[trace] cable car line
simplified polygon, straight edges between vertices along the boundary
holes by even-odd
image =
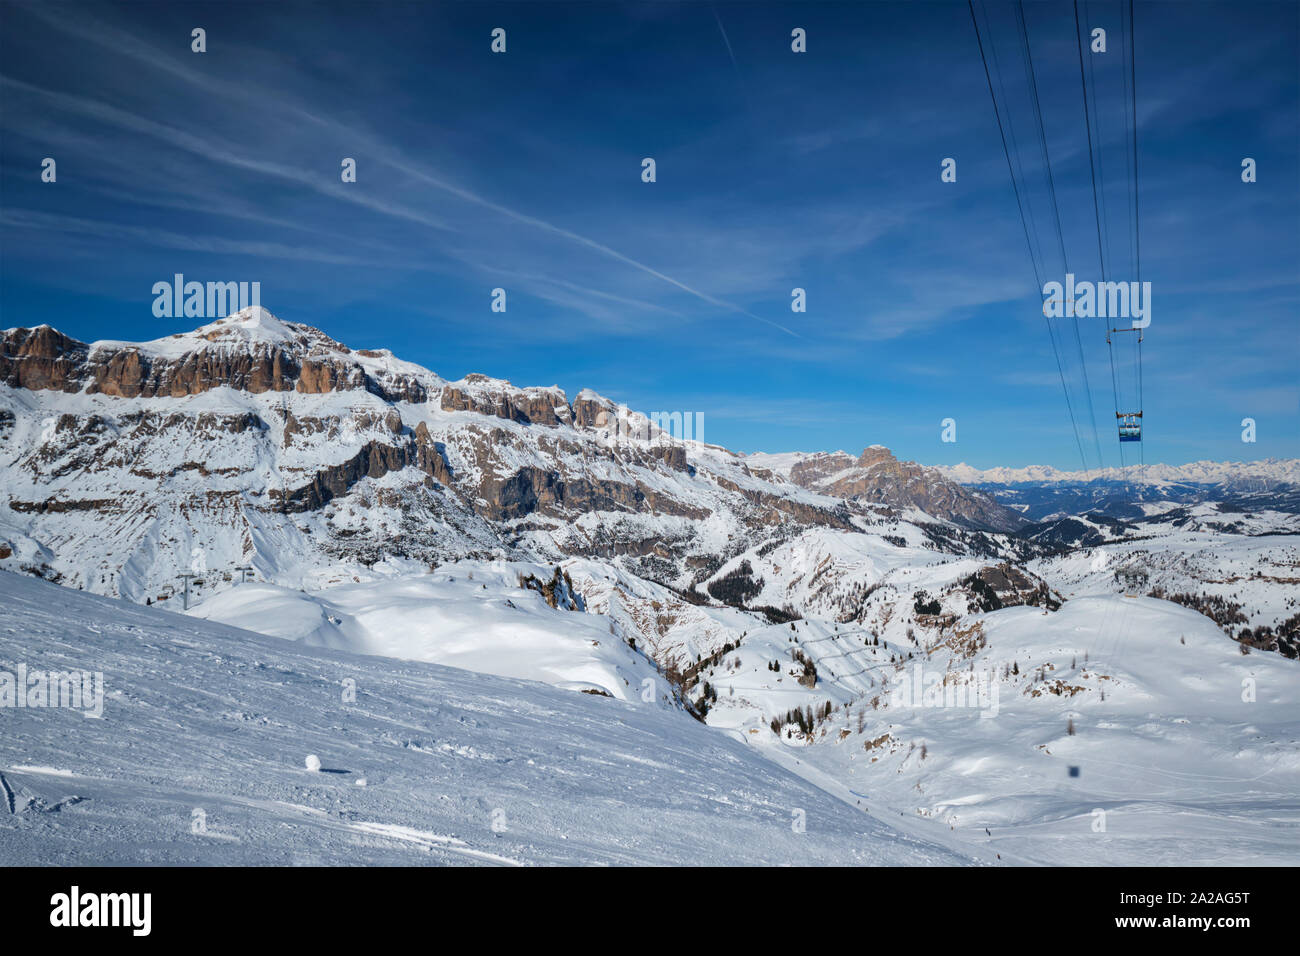
[[[1033,237],[1034,248],[1031,252],[1031,263],[1034,268],[1037,288],[1041,289],[1042,285],[1041,274],[1045,260],[1033,208],[1032,196],[1027,190],[1024,195],[1025,210]],[[984,9],[984,16],[989,42],[989,51],[992,57],[994,66],[993,72],[998,76],[998,87],[1004,103],[1009,103],[996,46],[996,42],[988,18],[987,9]],[[1015,158],[1016,171],[1020,182],[1027,182],[1015,129],[1008,112],[1007,131],[1010,138],[1011,151]],[[1035,249],[1037,254],[1037,260],[1033,259]],[[1015,186],[1015,178],[1013,173],[1013,189]],[[1049,335],[1053,332],[1049,325]]]
[[[1048,182],[1056,232],[1065,272],[1070,272],[1053,173],[1049,153],[1025,16],[1023,0],[1019,0],[1017,7],[1017,17],[1021,35],[1029,85],[1042,155]],[[1104,466],[1096,424],[1095,412],[1077,315],[1071,303],[1062,303],[1068,308],[1072,321],[1076,347],[1079,358],[1099,468]]]
[[[1136,278],[1136,288],[1141,290],[1140,251],[1140,208],[1138,180],[1136,90],[1133,4],[1130,0],[1127,35],[1121,46],[1121,61],[1127,55],[1128,64],[1121,63],[1121,75],[1124,87],[1123,106],[1125,118],[1125,136],[1127,140],[1131,128],[1132,149],[1125,148],[1125,162],[1128,182],[1126,191],[1131,219],[1129,234],[1131,274]],[[1145,453],[1142,446],[1143,392],[1142,345],[1144,338],[1144,327],[1119,328],[1108,321],[1107,328],[1107,347],[1113,350],[1113,334],[1128,332],[1136,334],[1132,353],[1136,380],[1136,411],[1133,404],[1125,403],[1123,393],[1116,389],[1116,414],[1120,443],[1135,442],[1139,444],[1139,458],[1144,465]]]
[[[974,29],[1002,145],[1013,187],[1031,261],[1034,270],[1036,283],[1036,295],[1041,296],[1042,282],[1023,202],[1007,142],[1006,134],[988,66],[988,61],[975,12],[973,0],[967,0]],[[1049,319],[1045,317],[1046,322],[1066,401],[1067,409],[1085,473],[1089,472],[1076,418],[1073,409],[1054,332]]]
[[[1094,92],[1091,102],[1092,118],[1092,127],[1097,130],[1097,176],[1100,182],[1101,226],[1104,235],[1103,240],[1106,253],[1106,261],[1103,265],[1103,269],[1107,268],[1112,260],[1109,221],[1106,199],[1105,165],[1101,160],[1101,148],[1102,136],[1096,89],[1095,71],[1093,66],[1092,57],[1088,57],[1088,80]],[[1090,28],[1091,22],[1089,1],[1085,0],[1084,8],[1085,12],[1084,21]],[[1080,55],[1082,60],[1082,40],[1080,46]],[[1076,31],[1078,28],[1078,19],[1076,14]]]
[[[1137,280],[1141,289],[1140,203],[1137,138],[1138,121],[1136,107],[1134,1],[1130,0],[1128,41],[1129,45],[1130,91],[1132,105],[1133,127],[1133,178],[1136,269]],[[1139,330],[1137,345],[1138,399],[1139,416],[1143,407],[1143,388],[1142,345],[1144,338],[1144,330]],[[1145,463],[1144,448],[1140,447],[1141,461]]]
[[[1097,183],[1096,163],[1094,157],[1091,116],[1089,109],[1089,101],[1082,49],[1082,42],[1078,0],[1073,2],[1076,33],[1076,45],[1078,56],[1088,147],[1095,220],[1097,235],[1097,244],[1101,277],[1105,282],[1106,272],[1106,265],[1102,241],[1102,231]]]
[[[1092,132],[1092,114],[1089,109],[1088,80],[1084,67],[1083,44],[1083,33],[1080,21],[1078,0],[1073,0],[1077,47],[1088,147],[1100,270],[1101,278],[1105,283],[1107,273],[1102,210],[1104,206],[1104,165],[1102,193],[1099,201],[1097,168],[1100,163],[1101,138],[1098,130],[1097,155],[1095,161]],[[1107,338],[1107,350],[1116,412],[1120,407],[1119,388],[1113,349],[1108,333]],[[1124,450],[1122,441],[1118,444],[1122,478],[1125,472]],[[1095,79],[1094,75],[1094,94],[1091,107],[1096,110]]]

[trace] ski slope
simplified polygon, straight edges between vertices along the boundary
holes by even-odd
[[[426,663],[408,662],[305,645],[0,572],[0,668],[101,671],[107,690],[98,720],[68,708],[0,708],[0,861],[6,865],[87,864],[737,864],[876,865],[993,862],[992,853],[954,851],[865,814],[777,765],[724,731],[706,727],[679,712]],[[307,770],[307,756],[318,756],[321,770]],[[351,680],[356,700],[343,699]]]
[[[948,587],[981,566],[979,560],[951,558],[913,566],[882,565],[874,555],[811,549],[803,539],[751,558],[768,594],[798,593],[805,607],[817,600],[819,572],[846,561],[841,578],[878,585],[862,621],[845,623],[813,618],[775,625],[730,608],[669,607],[662,589],[591,561],[565,562],[587,603],[586,613],[550,608],[536,592],[518,588],[517,574],[532,567],[510,562],[459,562],[433,573],[304,593],[247,584],[210,600],[193,611],[284,637],[301,637],[324,620],[331,634],[346,633],[360,620],[368,636],[351,647],[371,653],[466,664],[487,672],[528,677],[569,688],[606,687],[635,702],[640,654],[612,635],[634,635],[648,645],[659,621],[687,662],[706,654],[690,698],[708,709],[707,721],[839,799],[926,839],[1007,862],[1092,865],[1293,863],[1300,858],[1300,668],[1279,654],[1242,651],[1203,615],[1167,601],[1097,592],[1068,599],[1058,610],[1023,605],[980,614],[966,592]],[[924,698],[938,682],[968,694],[966,704],[936,706]],[[947,617],[916,613],[908,597],[918,588],[939,599]],[[818,712],[811,736],[785,715],[810,708]],[[990,697],[979,707],[972,700],[981,680]],[[830,545],[860,537],[830,534]],[[811,687],[802,660],[816,667]]]

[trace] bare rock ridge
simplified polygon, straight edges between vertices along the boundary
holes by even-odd
[[[446,411],[469,411],[528,424],[556,425],[573,423],[573,413],[562,390],[557,387],[545,388],[514,388],[506,381],[493,379],[473,372],[461,382],[447,385],[441,393],[441,408]]]
[[[387,353],[353,351],[311,327],[280,322],[263,310],[254,307],[192,332],[146,343],[102,342],[89,345],[68,337],[48,326],[6,330],[0,355],[0,381],[15,387],[104,394],[119,397],[185,397],[223,386],[252,393],[294,391],[304,394],[320,394],[338,390],[365,389],[389,401],[427,402],[431,386],[442,384],[435,376],[383,368]]]
[[[260,308],[251,308],[196,330],[145,343],[107,341],[88,344],[71,338],[46,325],[5,330],[0,353],[0,382],[19,388],[135,398],[186,397],[221,387],[257,394],[276,391],[315,394],[364,389],[389,402],[421,403],[436,400],[444,411],[467,411],[527,424],[599,427],[617,410],[613,403],[585,390],[571,408],[561,388],[515,388],[507,381],[472,372],[459,382],[448,383],[429,371],[395,360],[388,351],[353,350],[309,326],[282,322]]]
[[[801,487],[836,497],[882,503],[899,509],[914,508],[931,515],[942,516],[970,526],[1012,530],[1027,523],[1023,517],[983,495],[969,490],[945,478],[936,470],[896,459],[886,447],[875,445],[865,449],[857,459],[841,452],[813,455],[791,466],[790,479]]]
[[[649,426],[626,436],[613,427],[624,409],[586,389],[570,402],[560,388],[522,388],[476,373],[452,383],[385,350],[353,350],[309,326],[282,321],[255,307],[189,332],[147,342],[79,342],[48,326],[9,329],[0,336],[0,542],[9,552],[4,565],[140,599],[185,567],[195,546],[218,552],[208,565],[260,564],[281,578],[336,560],[410,559],[427,565],[461,557],[499,555],[549,560],[570,556],[624,557],[637,573],[687,589],[744,549],[814,528],[855,531],[896,520],[905,511],[971,528],[1014,528],[1019,518],[980,495],[875,446],[855,460],[844,454],[810,456],[786,478],[722,448],[680,440]]]

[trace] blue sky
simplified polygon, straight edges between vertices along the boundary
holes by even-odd
[[[273,3],[70,5],[0,5],[0,327],[49,323],[80,339],[152,339],[202,323],[153,317],[151,286],[181,271],[188,279],[261,281],[262,304],[285,320],[314,324],[352,347],[386,347],[451,379],[476,370],[522,384],[593,388],[636,409],[702,412],[707,440],[745,451],[857,449],[876,442],[919,462],[1080,467],[1081,462],[966,4]],[[1300,27],[1295,3],[1138,3],[1135,14],[1142,279],[1152,283],[1152,322],[1142,349],[1146,462],[1300,456]],[[1031,2],[1025,13],[1067,259],[1079,278],[1099,279],[1096,224],[1072,4]],[[1085,24],[1108,29],[1108,52],[1087,55],[1110,279],[1134,279],[1123,84],[1126,5],[1081,3]],[[1047,279],[1064,276],[1013,5],[989,3],[980,23]],[[1113,393],[1102,319],[1054,326],[1088,467],[1118,464]],[[1120,390],[1135,391],[1132,347],[1117,351]],[[490,289],[507,289],[508,312],[490,312]],[[341,158],[357,159],[357,183],[340,182]],[[492,28],[507,29],[507,53],[489,51]],[[191,28],[207,30],[207,53],[190,52]],[[43,157],[57,159],[57,183],[39,181]],[[1241,158],[1257,160],[1258,182],[1241,183]],[[807,289],[807,313],[790,312],[792,288]],[[792,28],[806,29],[808,53],[790,51]],[[940,182],[940,161],[957,159],[957,182]],[[1241,442],[1242,418],[1257,420],[1257,443]],[[641,159],[656,159],[657,183],[641,182]],[[957,442],[941,442],[942,419],[957,420]],[[1078,351],[1093,391],[1090,416]]]

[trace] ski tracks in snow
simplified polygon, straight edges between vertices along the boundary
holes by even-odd
[[[76,774],[68,771],[42,767],[14,766],[8,768],[9,772],[94,782],[107,795],[137,800],[143,791],[153,798],[191,808],[209,808],[225,805],[237,806],[261,812],[271,817],[286,818],[342,833],[360,834],[389,841],[397,845],[499,866],[526,866],[524,861],[473,847],[465,841],[453,836],[434,833],[399,824],[370,821],[352,821],[341,819],[324,809],[278,800],[256,798],[208,791],[193,791],[154,786],[140,782]],[[3,790],[9,814],[17,814],[15,793],[4,773],[0,773],[0,786]],[[90,798],[75,795],[42,809],[46,812],[57,812],[65,806],[72,806]],[[224,841],[243,842],[237,837],[214,830],[204,829],[195,835]]]

